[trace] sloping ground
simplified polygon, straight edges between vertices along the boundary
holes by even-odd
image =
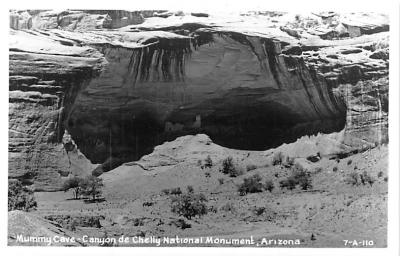
[[[52,223],[34,214],[16,210],[8,213],[8,245],[11,246],[19,245],[30,246],[81,246],[82,244],[75,241],[73,242],[66,240],[71,238],[72,233],[65,230],[56,223]]]
[[[112,237],[117,237],[123,234],[131,236],[188,237],[211,236],[223,238],[248,238],[252,236],[259,242],[262,238],[273,239],[301,239],[300,247],[345,247],[343,240],[365,239],[374,241],[373,247],[386,247],[387,213],[387,146],[366,149],[362,152],[347,156],[337,155],[335,149],[327,150],[324,145],[339,135],[320,135],[310,138],[305,137],[276,149],[274,153],[270,151],[246,151],[227,149],[215,144],[204,134],[194,136],[185,136],[157,147],[153,153],[136,162],[128,163],[100,176],[105,181],[104,194],[106,202],[95,204],[88,204],[74,200],[66,200],[72,196],[63,192],[36,193],[38,204],[37,214],[44,216],[69,216],[77,218],[96,216],[101,218],[101,227],[88,229],[84,227],[77,227],[76,234],[92,234],[101,237],[105,234]],[[165,194],[164,190],[180,187],[184,193],[187,186],[192,186],[195,193],[203,193],[207,199],[208,214],[188,220],[171,212],[171,200],[173,196]],[[284,159],[288,156],[295,158],[295,163],[299,163],[311,173],[312,189],[304,190],[297,188],[290,190],[279,187],[279,182],[291,174],[291,167],[270,164],[275,153],[280,151],[285,152]],[[241,196],[238,192],[238,187],[244,179],[257,173],[262,177],[262,181],[271,180],[275,187],[271,192],[266,191]],[[222,160],[228,156],[232,156],[236,165],[244,171],[243,175],[231,177],[220,172]],[[350,173],[355,172],[360,174],[365,172],[373,178],[373,185],[352,185],[347,182]],[[201,167],[209,154],[214,165],[210,168]],[[309,161],[307,156],[321,156],[317,162]],[[327,154],[316,154],[323,148]]]

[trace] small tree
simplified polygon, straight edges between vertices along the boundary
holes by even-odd
[[[192,217],[199,216],[207,214],[208,210],[206,204],[207,200],[204,194],[185,193],[177,196],[172,197],[171,208],[172,212],[173,212],[188,219],[191,219]]]
[[[239,168],[234,164],[233,159],[232,157],[227,157],[229,158],[224,159],[222,163],[222,173],[227,174],[229,174],[230,177],[236,177],[241,175],[245,172],[240,168]]]
[[[235,168],[233,161],[233,158],[231,157],[227,157],[227,158],[223,160],[222,165],[222,173],[227,174],[229,174],[233,172]]]
[[[13,181],[9,181],[8,190],[8,211],[17,210],[29,211],[34,209],[37,207],[37,203],[33,195],[33,191],[27,187],[22,185],[21,181],[15,180],[11,180]]]
[[[254,174],[253,176],[244,179],[242,184],[238,187],[238,192],[239,190],[240,195],[245,195],[248,193],[254,193],[261,192],[263,186],[261,182],[262,179],[259,174]]]
[[[73,195],[75,199],[79,199],[80,195],[81,188],[80,185],[81,184],[83,179],[79,177],[75,176],[68,179],[64,182],[63,187],[64,192],[66,192],[71,189],[73,190]]]
[[[96,177],[91,175],[90,175],[80,181],[79,186],[81,189],[81,193],[86,196],[91,196],[94,201],[98,195],[99,197],[102,193],[101,188],[104,186],[101,178]]]

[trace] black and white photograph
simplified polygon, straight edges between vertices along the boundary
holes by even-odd
[[[201,2],[188,9],[165,8],[165,3],[159,8],[135,8],[134,4],[118,8],[39,8],[35,9],[17,8],[7,10],[8,30],[3,39],[8,45],[8,65],[3,67],[8,74],[8,113],[8,123],[6,136],[8,141],[7,170],[8,202],[6,239],[7,247],[119,247],[177,247],[260,248],[259,254],[270,248],[384,248],[388,249],[389,207],[399,204],[389,191],[389,179],[397,194],[399,183],[391,173],[398,172],[398,153],[391,149],[394,143],[398,150],[398,129],[393,132],[391,114],[399,116],[399,109],[391,108],[389,99],[399,102],[398,84],[393,84],[391,65],[395,65],[391,47],[399,48],[398,40],[393,46],[392,25],[398,18],[378,9],[373,11],[315,8],[308,10],[287,7],[284,11],[268,7],[233,10],[197,8]]]

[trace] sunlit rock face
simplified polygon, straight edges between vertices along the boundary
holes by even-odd
[[[78,93],[101,69],[105,62],[102,56],[86,47],[81,48],[64,46],[49,39],[42,38],[23,32],[11,31],[9,62],[9,159],[9,177],[21,179],[27,185],[34,184],[36,190],[59,190],[62,185],[62,178],[72,174],[82,174],[89,173],[94,166],[79,150],[73,140],[65,131],[64,119],[72,106]],[[20,43],[25,40],[25,44]],[[31,52],[27,51],[27,46]]]
[[[145,17],[153,16],[156,11],[135,11],[113,10],[67,10],[63,11],[39,10],[12,10],[10,14],[10,27],[17,30],[20,29],[55,29],[59,28],[72,31],[73,30],[113,29],[130,25],[143,23]]]
[[[34,184],[37,189],[52,190],[59,188],[63,178],[72,173],[89,173],[94,170],[96,175],[114,168],[125,162],[139,159],[164,141],[188,134],[206,133],[216,143],[226,147],[251,150],[262,150],[292,142],[304,135],[344,130],[341,142],[350,150],[366,147],[387,141],[388,69],[388,34],[384,32],[337,40],[327,40],[300,30],[293,37],[283,27],[269,27],[264,32],[264,26],[241,27],[241,23],[213,27],[211,22],[184,22],[158,26],[149,21],[148,25],[127,27],[117,30],[95,30],[86,32],[59,30],[11,31],[10,59],[10,175]],[[32,43],[20,43],[25,40]]]

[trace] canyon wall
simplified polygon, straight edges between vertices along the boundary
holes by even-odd
[[[129,27],[118,30],[84,32],[61,30],[47,30],[11,31],[10,56],[10,114],[9,177],[22,179],[33,184],[37,190],[57,190],[64,178],[72,173],[89,173],[94,170],[96,175],[151,152],[156,145],[186,134],[207,133],[215,143],[227,147],[251,150],[263,150],[295,141],[299,137],[320,132],[327,133],[344,130],[342,141],[344,150],[355,150],[387,142],[388,83],[387,32],[337,40],[299,40],[277,29],[272,29],[263,34],[253,31],[216,27],[203,23],[183,23],[178,25],[152,28]]]

